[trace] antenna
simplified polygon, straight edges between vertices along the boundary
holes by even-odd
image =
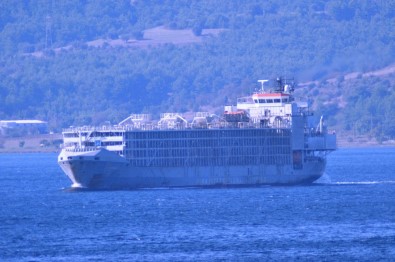
[[[264,89],[264,83],[268,82],[270,80],[258,80],[257,82],[261,83],[261,90],[263,93]]]

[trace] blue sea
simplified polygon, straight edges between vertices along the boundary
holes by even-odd
[[[329,156],[326,174],[317,182],[308,186],[289,186],[275,187],[204,189],[163,189],[124,191],[74,191],[69,188],[71,184],[56,163],[57,154],[0,154],[0,261],[295,261],[395,261],[395,148],[375,148],[371,149],[340,149]]]

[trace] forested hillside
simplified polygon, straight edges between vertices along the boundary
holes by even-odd
[[[0,119],[25,118],[36,118],[48,121],[52,130],[57,131],[70,125],[102,124],[108,120],[115,124],[130,113],[174,111],[182,112],[211,109],[218,111],[223,104],[234,102],[237,96],[244,95],[255,87],[257,79],[292,76],[300,82],[316,81],[300,89],[298,94],[308,97],[320,111],[326,115],[330,124],[343,131],[374,136],[381,140],[395,138],[395,107],[394,74],[371,77],[364,73],[391,65],[395,60],[395,1],[327,1],[311,0],[290,2],[283,0],[276,1],[240,0],[229,1],[189,0],[156,1],[152,0],[121,0],[117,1],[97,0],[38,0],[34,1],[4,0],[0,2]],[[345,80],[344,75],[350,72],[360,72],[360,77]],[[172,35],[159,35],[165,30],[150,30],[157,27],[172,31]],[[187,38],[189,33],[189,41],[175,41],[177,37]],[[162,37],[160,42],[153,41],[155,37]],[[335,77],[335,82],[325,81]]]

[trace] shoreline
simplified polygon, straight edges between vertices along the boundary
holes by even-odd
[[[60,153],[60,145],[63,143],[61,134],[41,134],[39,135],[32,135],[20,137],[8,137],[0,136],[0,154],[11,153]]]
[[[34,149],[20,150],[8,150],[0,149],[0,155],[3,154],[27,154],[50,153],[56,153],[56,154],[60,153],[60,150],[52,149],[54,150],[38,150]]]
[[[0,155],[3,154],[41,154],[48,153],[59,154],[61,150],[61,149],[44,150],[40,149],[36,149],[16,150],[8,150],[0,149]],[[343,149],[380,149],[395,148],[395,144],[391,145],[351,145],[338,147],[335,151]]]
[[[10,137],[0,137],[0,154],[7,154],[14,153],[18,154],[29,153],[59,153],[61,150],[60,145],[63,143],[62,138],[62,134],[42,134],[44,135],[39,135],[8,138]],[[372,140],[368,141],[364,139],[352,141],[348,141],[343,137],[338,137],[337,149],[368,148],[395,148],[395,141],[393,140],[382,143],[378,143]]]
[[[56,148],[27,148],[22,150],[14,149],[6,149],[2,148],[1,150],[0,148],[0,155],[3,154],[31,154],[50,153],[59,154],[61,150],[62,149]],[[346,149],[378,149],[391,148],[395,148],[395,144],[388,144],[382,145],[378,144],[372,145],[360,144],[358,145],[347,145],[339,146],[338,145],[337,150]]]

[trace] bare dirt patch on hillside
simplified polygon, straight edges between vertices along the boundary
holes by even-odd
[[[351,80],[361,77],[364,78],[375,76],[379,77],[381,76],[385,76],[393,74],[395,74],[395,64],[393,64],[386,67],[372,71],[367,72],[363,73],[364,72],[355,72],[349,73],[344,75],[344,81]],[[316,80],[318,81],[311,81],[300,83],[297,85],[300,87],[305,87],[313,84],[318,85],[320,81]],[[337,78],[329,78],[324,81],[330,83],[334,83],[339,80]]]
[[[177,30],[173,29],[169,29],[163,26],[153,28],[143,31],[143,37],[141,40],[135,39],[117,39],[113,40],[109,39],[100,39],[88,42],[87,43],[88,46],[96,47],[100,47],[106,45],[114,47],[145,47],[162,45],[166,44],[183,45],[203,42],[206,38],[215,37],[226,29],[203,29],[201,35],[197,36],[193,33],[191,29],[183,29]]]

